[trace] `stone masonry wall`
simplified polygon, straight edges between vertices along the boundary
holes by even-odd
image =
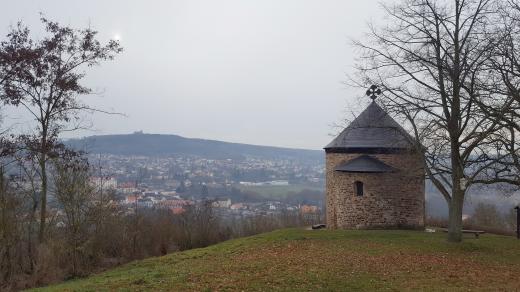
[[[413,153],[391,154],[376,154],[370,155],[399,170],[392,173],[349,173],[333,171],[337,166],[363,154],[326,153],[326,183],[327,227],[331,229],[398,228],[424,228],[425,197],[424,172],[422,161],[418,155]],[[356,196],[354,186],[355,181],[361,181],[364,185],[364,196]]]

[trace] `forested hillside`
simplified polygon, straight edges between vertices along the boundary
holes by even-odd
[[[112,135],[103,135],[86,137],[81,139],[71,139],[66,142],[78,149],[84,150],[90,153],[102,153],[124,155],[138,155],[155,156],[181,154],[182,155],[194,155],[218,159],[238,159],[250,156],[251,157],[279,159],[295,159],[311,161],[322,161],[324,156],[323,151],[317,150],[309,150],[242,144],[203,139],[187,138],[176,135],[145,134],[139,132],[134,134]]]

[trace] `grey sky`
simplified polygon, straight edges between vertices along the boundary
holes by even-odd
[[[73,135],[128,133],[139,130],[149,133],[170,133],[184,136],[265,145],[320,149],[330,140],[331,126],[351,110],[360,110],[359,99],[363,92],[346,88],[342,83],[351,68],[355,55],[349,44],[349,38],[358,38],[366,31],[367,21],[380,19],[382,13],[377,0],[249,0],[119,1],[97,0],[82,1],[60,0],[32,1],[19,0],[3,2],[0,12],[0,33],[3,38],[9,26],[21,20],[36,30],[40,29],[39,12],[43,12],[50,19],[79,28],[90,25],[100,32],[100,38],[106,39],[118,36],[125,50],[116,60],[89,71],[87,84],[103,92],[102,96],[85,97],[87,103],[107,109],[125,113],[127,117],[96,115],[91,118],[94,130]],[[24,119],[8,108],[7,117]]]

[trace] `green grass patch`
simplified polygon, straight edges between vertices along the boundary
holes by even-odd
[[[35,291],[250,291],[331,291],[335,290],[350,291],[433,291],[500,290],[511,291],[520,290],[520,241],[513,238],[486,234],[477,239],[469,237],[459,244],[447,243],[445,234],[397,230],[343,231],[285,229],[255,236],[228,241],[210,247],[175,253],[165,256],[139,261],[84,279],[75,280],[52,286],[41,288]]]

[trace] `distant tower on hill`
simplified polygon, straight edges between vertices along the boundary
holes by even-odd
[[[423,157],[414,144],[414,139],[376,103],[375,98],[382,92],[373,85],[367,93],[374,101],[345,129],[330,143],[324,148],[326,153],[326,184],[327,228],[332,229],[399,228],[423,228],[425,212],[425,186]]]

